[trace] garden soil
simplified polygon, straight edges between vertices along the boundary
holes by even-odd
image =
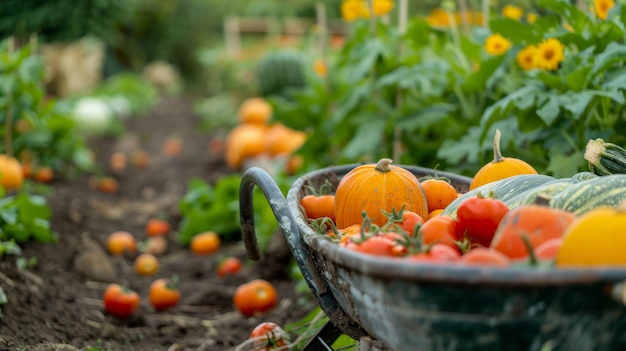
[[[51,226],[59,235],[59,241],[52,244],[26,243],[21,257],[30,263],[24,268],[17,269],[15,256],[6,255],[0,259],[0,284],[8,299],[0,317],[0,350],[52,350],[65,351],[89,349],[135,351],[232,350],[245,341],[255,325],[267,320],[283,325],[298,321],[312,310],[314,303],[309,295],[298,295],[288,273],[288,259],[256,262],[247,260],[242,242],[223,242],[219,253],[209,256],[198,256],[178,243],[176,229],[181,218],[177,203],[185,193],[188,179],[199,178],[211,183],[230,173],[221,154],[210,154],[207,144],[216,133],[198,130],[199,118],[192,113],[192,99],[163,98],[150,112],[125,120],[126,132],[119,136],[88,139],[102,168],[117,177],[120,187],[114,194],[92,190],[89,185],[90,174],[68,179],[56,179],[50,185],[50,193],[46,195],[53,212]],[[105,253],[105,238],[114,231],[123,230],[131,232],[140,240],[145,239],[145,225],[148,219],[157,216],[164,216],[169,219],[174,230],[167,237],[169,244],[167,252],[160,257],[160,269],[155,276],[139,276],[133,269],[133,256],[111,256]],[[233,307],[232,296],[237,286],[254,278],[263,278],[272,282],[278,290],[281,303],[267,314],[245,318]],[[141,303],[138,313],[124,320],[109,316],[103,309],[102,297],[108,280],[125,284],[140,294]],[[146,299],[149,285],[155,278],[169,278],[175,274],[180,277],[181,302],[172,309],[156,312]],[[116,151],[128,153],[139,149],[147,151],[150,157],[147,168],[139,168],[130,164],[122,172],[114,173],[108,169],[109,156]],[[244,268],[238,275],[219,278],[215,273],[218,261],[230,254],[245,260]],[[172,157],[162,154],[163,141],[172,136],[181,137],[184,144],[182,154]],[[113,271],[103,270],[107,263],[112,264]]]

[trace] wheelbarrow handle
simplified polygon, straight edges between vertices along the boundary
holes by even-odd
[[[256,261],[262,258],[255,232],[254,223],[253,192],[255,184],[261,189],[267,200],[287,241],[293,256],[310,290],[316,297],[321,308],[331,321],[341,321],[339,327],[342,332],[356,339],[367,334],[355,321],[342,310],[329,288],[328,283],[319,268],[311,258],[311,249],[304,241],[300,234],[297,220],[285,197],[276,183],[268,173],[259,167],[251,167],[242,174],[239,197],[240,215],[242,237],[249,258]],[[330,339],[336,338],[336,334],[330,333]]]

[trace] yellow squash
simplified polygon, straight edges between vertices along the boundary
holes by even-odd
[[[610,207],[599,207],[584,214],[571,224],[564,235],[564,240],[557,256],[556,266],[573,266],[626,265],[626,202],[618,208]]]

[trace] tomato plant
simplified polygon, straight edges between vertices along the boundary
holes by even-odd
[[[273,322],[262,322],[254,328],[250,334],[249,338],[254,340],[254,351],[267,351],[279,349],[284,350],[287,345],[286,338],[286,332],[277,324]]]
[[[178,277],[174,276],[171,280],[169,279],[162,278],[154,280],[150,285],[148,295],[150,304],[158,311],[164,310],[175,306],[179,302],[181,295],[178,286]]]
[[[110,234],[107,239],[107,248],[109,252],[114,255],[120,255],[126,252],[131,253],[135,253],[137,249],[136,241],[134,237],[131,233],[124,231],[117,231]]]
[[[221,243],[219,236],[215,232],[209,231],[208,232],[200,233],[193,237],[190,243],[190,247],[193,252],[198,255],[207,255],[212,254],[218,251],[220,247]]]
[[[242,266],[242,262],[236,257],[231,256],[223,260],[218,266],[216,272],[219,277],[224,277],[227,275],[235,275],[241,270]]]
[[[260,279],[256,279],[241,285],[236,289],[233,298],[233,303],[243,316],[252,316],[258,313],[266,312],[275,307],[278,301],[278,295],[274,286],[268,281]]]
[[[457,212],[457,220],[459,224],[459,229],[473,242],[485,247],[489,247],[501,220],[509,210],[508,206],[500,200],[493,198],[485,197],[479,196],[468,198],[459,205]]]
[[[157,258],[153,255],[149,253],[144,253],[136,257],[134,264],[134,267],[136,272],[141,275],[152,275],[156,273],[159,269],[159,262]]]
[[[126,318],[130,316],[139,308],[140,298],[137,293],[129,289],[118,284],[110,284],[105,291],[103,298],[104,306],[106,312],[118,318]]]

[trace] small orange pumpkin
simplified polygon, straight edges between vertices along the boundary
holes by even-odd
[[[261,125],[247,124],[240,124],[231,130],[226,139],[225,154],[225,159],[228,166],[235,170],[239,170],[245,158],[257,156],[265,152],[266,148],[265,139],[267,127]]]
[[[428,217],[428,210],[426,198],[418,179],[410,172],[400,167],[391,165],[392,159],[384,158],[377,163],[361,165],[353,169],[342,178],[336,189],[335,198],[335,215],[337,228],[346,228],[352,225],[362,223],[362,214],[364,210],[372,223],[381,226],[385,224],[388,219],[381,211],[392,212],[392,208],[398,211],[402,208],[406,210],[415,212],[424,218]]]
[[[268,128],[265,140],[268,154],[272,156],[283,154],[291,154],[301,147],[306,142],[306,135],[304,132],[292,129],[280,123],[275,123],[268,127]]]
[[[13,157],[5,154],[0,154],[0,185],[6,189],[20,189],[23,183],[24,173],[21,165],[19,161]]]
[[[238,118],[241,123],[245,123],[262,125],[267,123],[270,119],[273,111],[271,105],[262,98],[257,97],[253,97],[246,100],[241,104],[238,110]]]
[[[484,165],[474,176],[469,188],[471,190],[491,182],[522,174],[537,174],[538,172],[528,163],[520,159],[509,157],[503,157],[500,148],[500,140],[501,134],[499,130],[496,130],[493,143],[494,159],[490,162]]]

